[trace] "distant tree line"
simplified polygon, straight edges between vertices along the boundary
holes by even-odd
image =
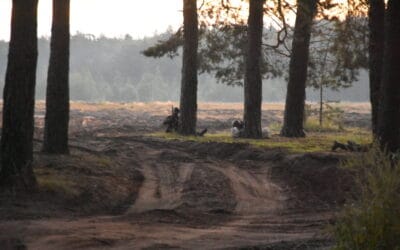
[[[70,63],[70,94],[71,100],[78,100],[92,102],[112,101],[117,102],[126,102],[139,101],[143,102],[156,101],[179,101],[180,71],[181,55],[171,60],[167,58],[153,59],[144,57],[140,52],[148,47],[170,35],[168,31],[162,34],[147,38],[139,39],[133,39],[128,35],[124,38],[118,38],[96,37],[89,34],[78,33],[71,36]],[[243,102],[243,89],[239,86],[228,86],[223,82],[217,83],[217,79],[210,73],[199,74],[198,94],[199,101]],[[359,80],[353,83],[353,87],[337,91],[327,90],[325,98],[344,101],[365,102],[369,101],[368,84],[368,76],[366,70],[360,74]],[[46,38],[38,38],[38,52],[36,99],[44,100],[46,96],[47,74],[50,52],[50,40]],[[280,78],[263,79],[263,100],[269,102],[284,102],[286,94],[286,83],[284,76]],[[4,83],[8,49],[8,42],[0,41],[0,94],[3,89]],[[310,86],[307,91],[307,101],[319,101],[318,93]]]

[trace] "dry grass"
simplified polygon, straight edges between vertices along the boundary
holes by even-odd
[[[77,110],[88,111],[106,110],[121,109],[136,110],[147,111],[163,109],[173,106],[179,106],[179,103],[170,101],[166,102],[130,102],[126,103],[112,102],[105,102],[91,103],[80,101],[71,101],[71,109]],[[243,103],[233,103],[211,102],[198,102],[198,110],[224,110],[228,109],[235,110],[243,110]],[[368,113],[370,112],[370,103],[360,103],[342,102],[334,105],[343,109],[347,112]],[[265,101],[262,105],[262,110],[265,111],[271,110],[275,110],[284,111],[284,103],[265,103]],[[43,109],[45,105],[45,101],[36,101],[36,108]],[[313,108],[318,108],[318,103],[310,103]],[[3,106],[1,101],[0,106]]]

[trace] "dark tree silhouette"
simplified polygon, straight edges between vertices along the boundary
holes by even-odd
[[[369,65],[370,97],[372,113],[372,129],[375,136],[377,135],[379,106],[380,98],[380,91],[382,76],[384,45],[384,27],[385,5],[384,0],[369,0],[369,44]]]
[[[396,0],[389,0],[385,18],[385,38],[383,78],[381,92],[382,90],[382,99],[379,126],[379,132],[381,145],[391,152],[397,152],[400,148],[400,62],[400,1]]]
[[[70,37],[69,25],[70,7],[70,0],[53,0],[53,18],[50,57],[47,84],[45,125],[43,151],[47,153],[58,154],[65,154],[69,153],[68,144],[69,104],[69,59]]]
[[[317,0],[299,0],[298,5],[292,45],[292,51],[289,68],[289,77],[286,100],[284,119],[284,124],[281,133],[282,136],[291,137],[304,137],[305,135],[303,127],[304,115],[305,94],[307,75],[307,69],[309,57],[309,51],[311,31],[312,24],[317,8]]]
[[[180,116],[179,133],[181,134],[188,135],[195,134],[197,115],[197,83],[198,85],[197,73],[198,27],[197,4],[197,0],[183,0],[184,29],[183,34],[184,38],[183,53],[183,59],[181,87],[180,108],[181,115]]]
[[[34,100],[37,59],[37,8],[38,0],[13,0],[12,7],[11,33],[3,100],[4,100],[3,115],[3,125],[1,141],[1,162],[0,183],[5,189],[29,191],[36,186],[36,180],[32,168],[33,152],[34,110],[35,98]]]
[[[262,138],[261,121],[262,90],[262,81],[261,70],[262,56],[261,52],[263,25],[263,10],[264,0],[250,0],[250,5],[248,21],[248,41],[246,57],[246,66],[244,85],[244,121],[245,127],[244,136],[250,138]]]

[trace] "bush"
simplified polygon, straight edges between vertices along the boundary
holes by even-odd
[[[310,132],[339,132],[344,130],[340,129],[339,129],[338,125],[334,122],[329,120],[324,120],[322,128],[320,125],[318,117],[308,117],[304,126],[305,131]]]
[[[381,151],[378,146],[373,146],[369,153],[351,159],[344,162],[343,166],[354,173],[355,181],[355,195],[344,207],[342,211],[338,214],[338,219],[333,229],[337,245],[335,249],[370,250],[375,250],[379,249],[386,250],[400,249],[400,162],[394,163],[386,153]]]
[[[310,104],[306,104],[305,107],[304,123],[304,127],[307,132],[335,132],[344,130],[344,126],[343,122],[344,118],[344,110],[338,106],[334,106],[325,102],[323,105],[322,122],[322,127],[320,124],[320,118],[319,107],[315,108]]]

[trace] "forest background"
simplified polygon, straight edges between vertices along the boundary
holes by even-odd
[[[144,50],[153,45],[158,41],[168,38],[171,34],[172,30],[149,37],[134,40],[129,34],[122,38],[111,38],[103,36],[95,36],[91,34],[77,33],[71,37],[70,86],[71,100],[94,102],[130,102],[175,101],[179,100],[181,65],[181,54],[173,59],[167,57],[155,59],[146,57],[142,54]],[[200,102],[243,102],[243,88],[239,86],[229,86],[217,82],[213,75],[205,73],[199,76],[198,97]],[[342,88],[337,91],[327,89],[324,95],[325,100],[356,102],[369,102],[368,71],[361,70],[357,81],[349,88]],[[50,46],[49,38],[41,37],[38,42],[39,55],[38,59],[37,76],[36,99],[44,101]],[[263,79],[263,102],[285,102],[287,80],[283,78]],[[0,40],[0,88],[2,93],[4,84],[8,47],[8,42]],[[307,91],[307,101],[315,102],[319,101],[319,91],[309,87]],[[264,32],[273,32],[268,29]]]

